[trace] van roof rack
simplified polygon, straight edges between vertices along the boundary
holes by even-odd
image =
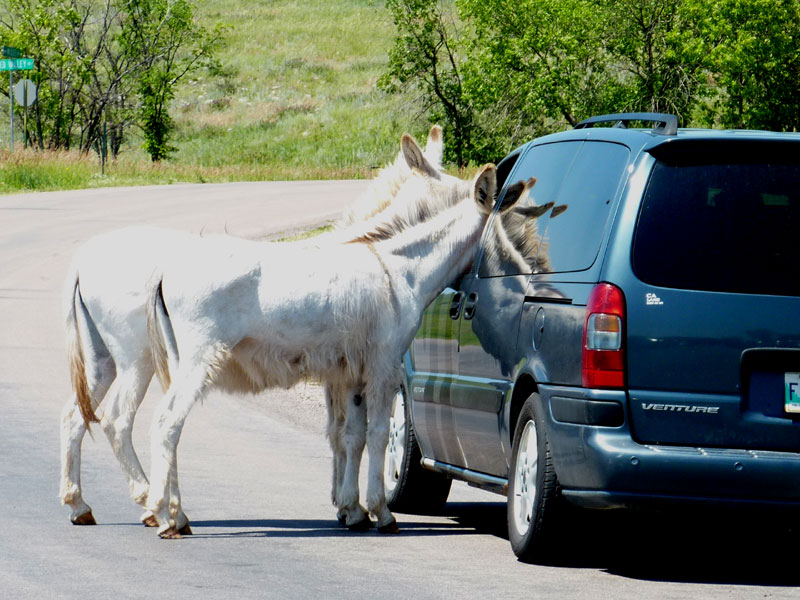
[[[664,135],[676,135],[678,127],[678,119],[676,115],[659,113],[643,113],[622,113],[601,115],[592,117],[579,122],[574,128],[577,129],[589,128],[599,123],[604,123],[615,122],[617,127],[627,128],[630,121],[648,121],[658,123],[653,129],[653,133]]]

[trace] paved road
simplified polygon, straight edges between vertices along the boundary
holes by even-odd
[[[504,499],[455,483],[445,516],[399,515],[402,535],[352,534],[338,528],[329,499],[330,454],[322,432],[324,417],[318,388],[312,385],[244,400],[216,395],[192,411],[180,444],[182,492],[195,535],[179,541],[165,541],[138,524],[139,510],[128,498],[125,483],[102,433],[84,443],[84,491],[100,524],[96,527],[73,527],[58,500],[58,419],[68,392],[59,296],[68,261],[78,244],[96,232],[143,221],[198,231],[224,231],[251,237],[266,237],[331,220],[364,187],[364,182],[303,182],[173,186],[0,196],[0,498],[6,514],[0,529],[0,598],[382,598],[691,598],[696,599],[797,598],[800,579],[796,565],[798,535],[779,520],[766,524],[732,515],[708,518],[597,515],[577,519],[550,565],[523,565],[514,559],[505,536]],[[149,464],[146,434],[156,391],[152,389],[142,408],[134,438],[144,465]]]

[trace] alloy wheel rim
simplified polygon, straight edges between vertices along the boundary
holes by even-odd
[[[399,482],[405,453],[406,437],[405,400],[401,389],[394,396],[390,421],[389,440],[386,452],[384,466],[384,482],[387,493],[391,493]]]
[[[525,536],[531,524],[535,499],[537,494],[536,482],[538,471],[538,442],[534,421],[530,420],[525,425],[521,437],[514,473],[514,481],[512,503],[513,524],[520,536]]]

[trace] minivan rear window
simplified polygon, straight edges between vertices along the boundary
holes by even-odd
[[[632,251],[633,269],[638,278],[649,284],[672,288],[754,294],[799,296],[800,290],[800,165],[786,160],[755,160],[718,164],[695,164],[685,161],[657,161],[652,171],[639,214]]]

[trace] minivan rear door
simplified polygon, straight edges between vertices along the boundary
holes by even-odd
[[[800,283],[800,146],[725,140],[725,145],[695,142],[652,151],[656,158],[639,208],[630,255],[634,277],[624,285],[627,307],[627,379],[633,435],[641,443],[758,450],[800,451]]]

